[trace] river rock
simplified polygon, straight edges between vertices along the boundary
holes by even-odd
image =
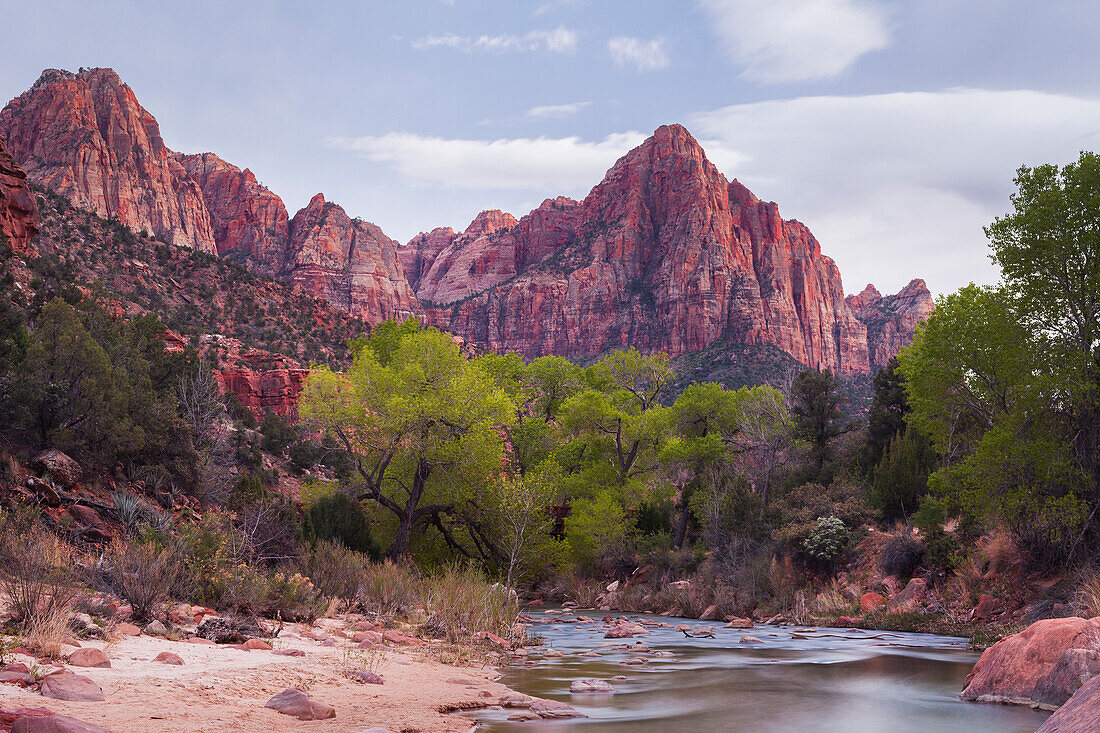
[[[725,624],[724,628],[737,629],[750,629],[755,628],[755,624],[751,619],[745,618],[732,618]]]
[[[92,647],[75,649],[69,656],[69,664],[79,667],[110,668],[111,663],[106,654],[100,649]]]
[[[79,702],[104,701],[105,697],[101,688],[92,680],[86,677],[70,673],[57,673],[45,677],[41,683],[40,692],[45,697],[64,701]]]
[[[183,659],[178,655],[167,651],[165,651],[158,654],[152,661],[177,666],[185,665]]]
[[[501,707],[506,708],[528,708],[536,699],[532,697],[515,691],[509,691],[501,696],[498,701]]]
[[[1100,729],[1100,677],[1094,677],[1071,696],[1044,724],[1036,733],[1085,733]]]
[[[11,733],[111,733],[108,729],[67,716],[55,713],[45,717],[25,716],[14,721],[11,728]]]
[[[529,708],[530,712],[536,714],[541,718],[546,719],[558,719],[581,718],[588,716],[578,711],[570,705],[558,701],[541,699],[533,702]]]
[[[273,709],[280,713],[293,716],[303,721],[328,719],[336,717],[335,709],[331,706],[311,699],[308,694],[298,689],[289,688],[273,697],[265,704],[265,708]]]
[[[596,679],[574,680],[570,685],[570,693],[608,693],[615,692],[613,688],[607,681]]]
[[[1023,631],[1005,638],[985,650],[967,678],[961,697],[965,700],[980,702],[1024,704],[1050,709],[1057,706],[1052,701],[1068,699],[1083,682],[1081,678],[1096,661],[1093,655],[1065,655],[1069,651],[1100,652],[1100,618],[1088,620],[1074,617],[1038,621]],[[1043,697],[1042,701],[1036,699],[1037,694]]]

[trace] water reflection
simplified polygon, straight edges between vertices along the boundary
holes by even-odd
[[[691,621],[692,625],[716,628],[715,639],[687,638],[675,629],[655,629],[647,636],[614,642],[622,646],[640,641],[654,652],[673,652],[669,658],[607,647],[599,624],[539,624],[532,630],[565,655],[545,658],[533,650],[534,667],[512,666],[504,669],[502,682],[523,693],[569,702],[590,718],[571,722],[538,723],[538,727],[571,725],[607,733],[630,731],[685,733],[689,731],[752,731],[756,733],[851,733],[869,731],[900,733],[1034,733],[1047,714],[1017,707],[980,705],[958,701],[956,696],[977,655],[965,649],[965,640],[921,634],[901,634],[877,639],[875,633],[822,629],[795,639],[790,628],[762,627],[748,631],[724,629],[721,624]],[[625,674],[625,681],[613,681],[614,695],[572,695],[567,691],[571,680],[590,678],[610,679]],[[503,722],[509,711],[490,711],[478,714],[487,731],[515,730],[515,724]],[[622,665],[623,660],[640,656],[649,658],[644,667]],[[744,633],[760,639],[758,644],[739,644]],[[550,612],[536,615],[536,619],[551,619]],[[597,657],[577,656],[595,650]]]

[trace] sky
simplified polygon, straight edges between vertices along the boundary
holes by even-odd
[[[463,229],[480,209],[499,208],[521,216],[549,196],[584,197],[616,159],[664,123],[682,123],[696,136],[720,171],[780,206],[781,215],[804,222],[839,265],[848,293],[873,282],[886,294],[921,276],[937,294],[997,279],[982,228],[1007,211],[1018,166],[1071,162],[1082,150],[1100,150],[1100,3],[1090,0],[358,0],[300,2],[113,0],[2,0],[0,14],[8,28],[0,55],[0,95],[7,101],[30,87],[44,68],[113,67],[158,121],[167,146],[186,153],[210,151],[254,173],[296,212],[318,191],[401,242],[440,225]]]

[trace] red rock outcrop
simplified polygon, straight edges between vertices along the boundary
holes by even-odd
[[[22,165],[31,180],[71,199],[74,205],[90,210],[104,218],[115,218],[136,231],[146,230],[171,243],[214,253],[214,239],[201,190],[163,143],[156,120],[138,102],[132,90],[110,69],[88,69],[75,73],[48,68],[30,90],[10,102],[0,113],[0,134],[5,135],[11,155]]]
[[[390,319],[402,319],[419,311],[419,304],[405,277],[398,253],[398,243],[388,237],[374,224],[349,217],[342,207],[325,201],[323,194],[316,194],[308,205],[296,214],[290,224],[292,261],[285,274],[287,278],[310,293],[321,296],[335,305],[374,323]]]
[[[247,168],[243,170],[223,160],[211,152],[194,155],[174,154],[200,188],[209,216],[218,254],[247,262],[254,269],[267,275],[276,275],[285,267],[289,237],[289,217],[282,199],[258,182],[254,174]]]
[[[917,324],[927,318],[934,308],[934,302],[924,280],[914,279],[895,295],[882,296],[871,283],[858,295],[847,296],[847,302],[854,315],[866,325],[869,359],[872,366],[884,366],[905,346],[911,343]]]
[[[422,232],[415,237],[405,246],[399,248],[398,253],[408,283],[415,292],[424,276],[428,273],[436,257],[447,247],[451,244],[457,235],[451,227],[440,227],[428,232]]]
[[[985,650],[967,678],[961,697],[966,701],[1023,704],[1052,709],[1066,701],[1082,683],[1081,674],[1090,675],[1089,664],[1100,661],[1100,619],[1062,618],[1038,621],[1023,631],[1005,638]]]
[[[262,417],[267,411],[289,420],[296,421],[298,399],[310,371],[266,352],[251,352],[243,355],[241,365],[215,372],[222,394],[232,392],[244,406],[250,409],[256,417]]]
[[[661,126],[651,138],[619,160],[582,203],[551,200],[507,230],[455,246],[459,237],[442,250],[417,286],[432,322],[495,350],[516,350],[531,358],[543,354],[591,355],[622,346],[678,354],[703,349],[720,338],[735,343],[774,344],[807,365],[851,374],[869,371],[865,327],[847,307],[838,270],[802,223],[782,220],[775,204],[761,202],[737,181],[728,182],[707,159],[701,147],[682,126]]]
[[[1100,677],[1094,677],[1085,684],[1040,727],[1036,733],[1083,733],[1100,729]]]
[[[7,151],[3,137],[0,137],[0,233],[7,238],[10,246],[17,253],[28,253],[31,248],[31,241],[40,228],[37,204],[34,196],[26,180],[26,174]]]

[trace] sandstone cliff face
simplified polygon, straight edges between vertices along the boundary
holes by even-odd
[[[290,224],[290,248],[292,258],[283,275],[308,292],[322,296],[331,303],[373,323],[391,319],[403,319],[419,310],[419,304],[405,277],[395,241],[386,237],[378,227],[362,220],[349,218],[342,207],[325,201],[323,194],[317,194],[308,205],[296,214]]]
[[[914,279],[895,295],[882,296],[871,283],[860,294],[847,297],[848,305],[857,318],[866,325],[869,356],[871,366],[884,366],[905,346],[911,343],[917,325],[931,314],[935,304],[924,280]]]
[[[281,198],[259,183],[249,169],[242,170],[211,153],[194,155],[174,154],[175,159],[183,166],[200,188],[209,217],[218,254],[245,261],[262,274],[276,275],[285,264],[289,234],[289,216]]]
[[[132,90],[110,69],[88,69],[77,74],[51,69],[45,71],[30,90],[9,103],[0,113],[0,134],[6,137],[11,155],[22,165],[30,179],[70,198],[75,205],[107,218],[114,218],[138,232],[146,230],[171,243],[214,253],[214,238],[200,188],[165,146],[156,121],[138,102]]]
[[[0,233],[6,237],[13,251],[17,253],[26,253],[31,251],[31,241],[40,228],[38,209],[34,195],[26,181],[26,175],[7,151],[2,137],[0,137]]]
[[[683,127],[660,127],[654,136],[619,160],[583,202],[550,201],[503,233],[476,237],[464,247],[445,246],[416,287],[432,322],[495,350],[516,350],[529,357],[552,353],[573,356],[597,354],[616,347],[634,346],[644,351],[664,350],[673,355],[699,350],[722,338],[732,343],[774,344],[809,366],[859,374],[869,371],[865,326],[848,310],[838,270],[803,224],[780,219],[776,205],[761,202],[736,181],[729,183],[706,158],[702,149]]]

